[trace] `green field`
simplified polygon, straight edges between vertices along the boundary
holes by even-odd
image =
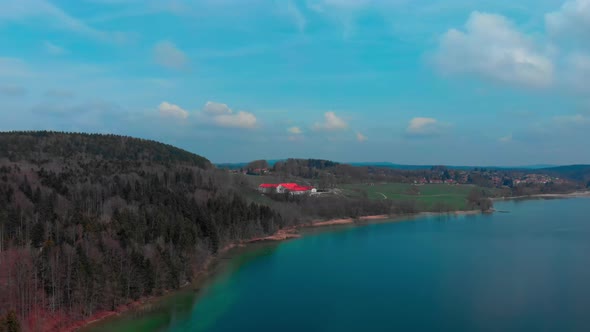
[[[428,211],[457,210],[468,210],[467,201],[468,195],[475,188],[484,189],[473,185],[428,184],[420,185],[416,185],[404,183],[376,183],[374,184],[346,184],[338,185],[336,193],[353,198],[358,198],[365,197],[375,200],[412,201],[416,201],[419,210]],[[248,187],[254,189],[261,183],[276,183],[288,181],[286,179],[273,176],[246,176]],[[263,204],[267,204],[271,202],[270,198],[260,194],[253,190],[246,190],[246,194],[250,200]],[[292,182],[303,183],[308,182],[301,179],[292,179]]]
[[[470,191],[477,187],[470,185],[427,184],[423,185],[416,185],[400,183],[386,183],[384,184],[357,184],[341,185],[339,188],[343,190],[343,194],[350,197],[367,197],[370,199],[377,199],[381,200],[385,199],[401,201],[406,200],[416,200],[419,207],[426,210],[430,210],[437,205],[443,205],[453,210],[463,210],[467,209],[467,198]]]

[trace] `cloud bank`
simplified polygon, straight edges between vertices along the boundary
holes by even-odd
[[[442,134],[445,125],[440,123],[437,119],[426,117],[416,117],[411,119],[406,130],[406,135],[414,137],[425,137],[436,136]]]
[[[338,116],[333,112],[332,111],[324,113],[324,122],[316,123],[314,127],[317,130],[323,130],[332,131],[343,130],[348,129],[348,123]]]
[[[187,119],[189,116],[189,112],[177,105],[169,103],[165,101],[160,104],[158,108],[160,115],[167,117],[179,119]]]
[[[587,42],[590,38],[590,0],[571,0],[564,3],[559,10],[549,13],[545,15],[545,21],[548,32],[553,36],[571,38]],[[590,47],[590,45],[585,46]]]
[[[257,119],[255,115],[249,112],[239,111],[236,113],[226,104],[216,102],[208,101],[203,108],[203,113],[215,124],[220,127],[248,129],[252,129],[257,127]]]
[[[450,29],[442,37],[439,42],[439,47],[433,58],[435,66],[442,72],[449,74],[468,74],[503,83],[508,83],[530,87],[545,87],[550,85],[553,81],[554,66],[550,58],[539,51],[531,39],[522,33],[504,16],[478,12],[473,12],[467,21],[464,30]]]

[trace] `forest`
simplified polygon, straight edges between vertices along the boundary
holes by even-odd
[[[121,136],[42,132],[0,133],[0,318],[0,332],[17,317],[21,327],[43,330],[60,326],[48,326],[54,317],[65,317],[69,320],[82,319],[102,310],[111,310],[122,304],[145,296],[156,295],[190,282],[215,254],[225,246],[240,240],[272,233],[289,223],[270,207],[250,202],[242,198],[231,179],[226,173],[215,170],[207,159],[164,144]]]

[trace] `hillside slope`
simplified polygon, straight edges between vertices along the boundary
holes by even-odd
[[[0,133],[0,317],[13,310],[27,328],[44,330],[61,327],[60,322],[81,319],[103,310],[110,310],[133,299],[158,294],[191,281],[197,272],[202,270],[212,255],[228,244],[244,239],[268,235],[285,226],[283,218],[269,207],[248,202],[236,191],[237,187],[227,173],[214,169],[207,159],[180,149],[156,142],[112,135],[69,134],[45,132]]]

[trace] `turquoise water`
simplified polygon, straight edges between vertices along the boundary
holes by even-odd
[[[307,235],[299,239],[259,248],[233,258],[225,269],[196,295],[185,293],[169,299],[156,310],[148,314],[125,317],[102,326],[102,330],[189,331],[477,331],[590,331],[590,198],[546,200],[495,203],[496,209],[510,212],[485,215],[450,217],[427,217],[408,222],[382,223],[358,227],[347,227]]]

